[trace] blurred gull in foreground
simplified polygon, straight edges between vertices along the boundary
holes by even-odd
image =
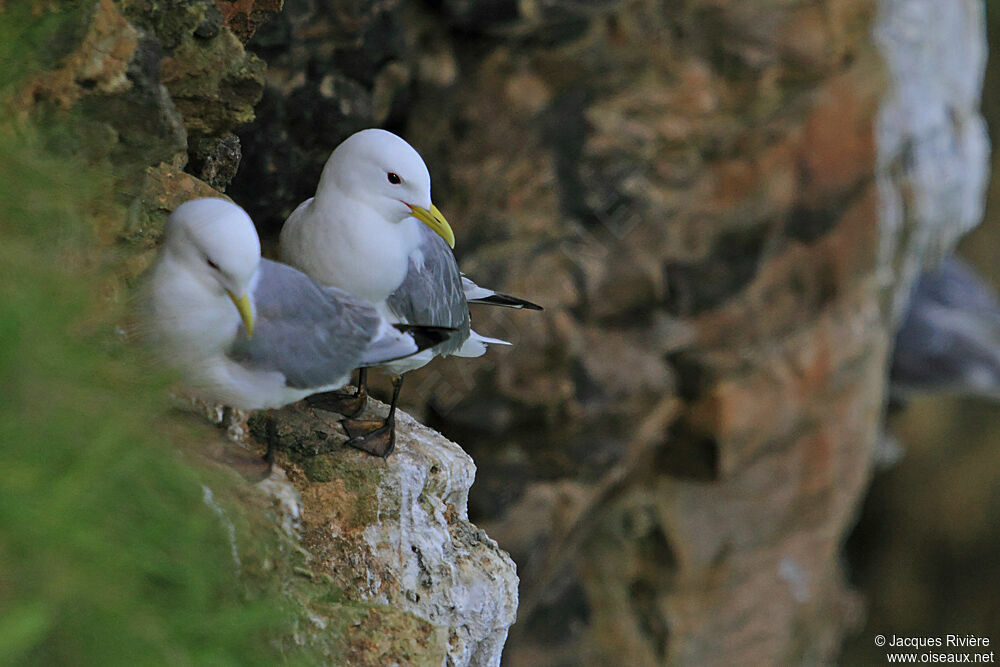
[[[535,304],[482,288],[460,273],[453,253],[454,235],[446,219],[431,202],[430,175],[420,155],[404,140],[385,130],[371,129],[353,134],[333,151],[322,173],[316,195],[299,206],[287,219],[281,234],[281,259],[300,269],[321,284],[338,287],[371,301],[392,323],[423,324],[453,328],[455,332],[443,342],[416,355],[381,365],[393,378],[393,395],[388,416],[383,420],[344,419],[344,428],[353,436],[351,444],[378,456],[387,456],[394,448],[394,416],[404,372],[419,368],[438,355],[477,357],[485,353],[487,343],[509,344],[480,335],[471,329],[468,302],[541,310]],[[364,406],[366,376],[362,373],[355,397],[315,397],[313,402],[352,417]]]
[[[341,290],[322,288],[296,269],[260,257],[260,242],[251,219],[240,207],[222,199],[199,199],[179,205],[167,221],[164,243],[144,292],[144,326],[156,353],[164,362],[181,371],[186,385],[200,398],[247,410],[281,407],[313,393],[343,386],[354,368],[405,357],[443,340],[450,330],[392,325],[368,303]]]

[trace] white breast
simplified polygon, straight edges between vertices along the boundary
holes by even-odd
[[[351,205],[351,219],[343,217],[345,212],[312,200],[298,208],[286,222],[281,235],[281,256],[284,261],[298,268],[323,285],[334,286],[375,303],[385,300],[401,283],[406,274],[409,253],[413,250],[411,236],[400,224],[388,222],[363,205]]]

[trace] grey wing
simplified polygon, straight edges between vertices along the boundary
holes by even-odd
[[[425,226],[421,225],[422,242],[418,249],[410,258],[408,271],[402,283],[388,298],[386,302],[390,311],[405,323],[412,324],[455,328],[456,332],[449,339],[433,348],[438,354],[449,354],[457,350],[470,335],[470,316],[464,292],[461,274],[451,249],[441,237]]]
[[[908,312],[896,334],[890,374],[893,391],[900,394],[915,392],[947,392],[993,396],[1000,396],[1000,308],[992,291],[973,271],[954,258],[949,258],[937,269],[921,276],[914,291]]]
[[[264,259],[261,264],[258,282],[252,293],[256,309],[254,333],[249,339],[242,328],[228,353],[230,358],[252,369],[276,371],[284,374],[287,386],[302,389],[321,387],[337,382],[358,365],[366,349],[380,327],[381,318],[370,304],[344,292],[321,288],[305,275],[292,267]]]
[[[941,265],[934,270],[924,273],[918,280],[913,297],[914,301],[932,301],[950,307],[983,309],[1000,321],[1000,305],[998,305],[996,293],[974,269],[956,256],[950,256],[942,261]]]

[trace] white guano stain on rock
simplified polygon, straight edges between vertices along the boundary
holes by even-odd
[[[932,265],[951,252],[960,237],[981,222],[989,173],[989,142],[984,121],[979,110],[987,54],[984,7],[980,0],[881,0],[874,30],[875,41],[885,62],[889,78],[888,87],[877,118],[876,137],[878,148],[877,180],[880,199],[879,283],[891,291],[888,313],[893,323],[899,321],[908,300],[909,286],[922,269]]]
[[[509,627],[516,618],[518,581],[514,562],[481,530],[468,522],[468,493],[475,476],[475,464],[459,446],[404,414],[397,414],[397,450],[388,459],[378,492],[380,524],[369,526],[364,532],[367,545],[376,558],[384,561],[382,568],[372,567],[370,571],[391,571],[396,575],[399,594],[392,592],[393,587],[379,586],[383,591],[376,601],[397,606],[436,625],[449,627],[448,665],[498,665]]]

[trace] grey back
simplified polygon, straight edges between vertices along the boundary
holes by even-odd
[[[325,386],[339,379],[356,367],[378,328],[380,316],[368,302],[335,288],[321,288],[303,273],[289,266],[264,259],[261,264],[258,284],[252,295],[256,306],[254,335],[248,339],[242,326],[228,353],[229,357],[250,369],[276,371],[285,374],[286,386],[303,389]]]

